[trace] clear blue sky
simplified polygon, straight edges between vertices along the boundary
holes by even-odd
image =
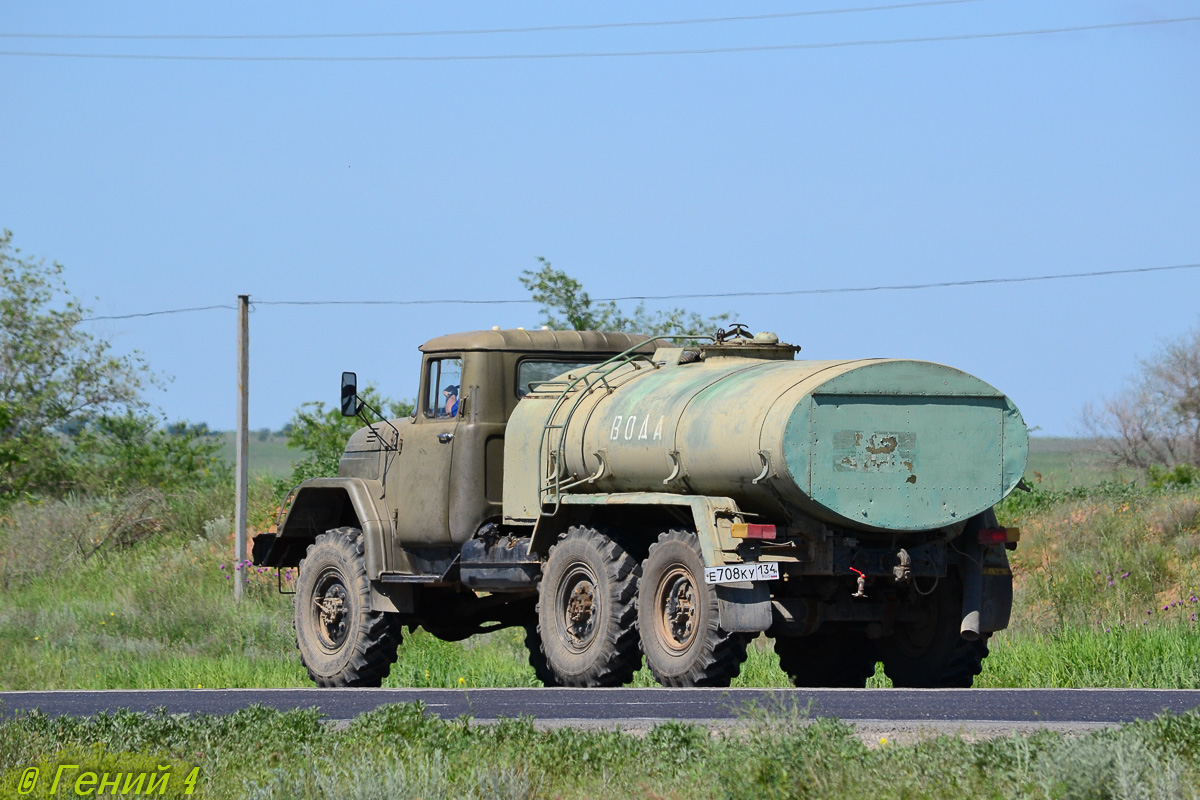
[[[72,290],[105,315],[224,303],[245,292],[260,300],[521,298],[518,274],[544,255],[598,296],[849,287],[1200,263],[1200,21],[1178,24],[1006,38],[761,52],[535,60],[320,62],[110,60],[0,56],[0,220],[25,253],[61,261]],[[774,330],[813,358],[881,356],[929,359],[963,368],[1006,391],[1044,434],[1073,434],[1082,404],[1110,395],[1158,345],[1200,323],[1200,269],[1158,274],[908,292],[690,301],[703,314],[732,309],[754,329]],[[1035,2],[982,0],[951,5],[708,24],[437,37],[217,41],[0,38],[0,50],[98,54],[347,56],[535,54],[721,48],[990,33],[1199,15],[1198,2]],[[391,32],[607,23],[871,6],[864,1],[561,4],[32,3],[0,1],[0,33],[107,34],[259,34]],[[306,400],[335,401],[340,370],[352,369],[393,397],[414,396],[419,343],[441,332],[539,324],[536,305],[258,308],[251,318],[251,426],[278,427]],[[173,382],[150,398],[170,416],[232,428],[235,411],[235,314],[217,311],[91,324],[120,351],[136,349]]]

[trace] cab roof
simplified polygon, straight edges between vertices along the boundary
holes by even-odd
[[[418,348],[421,352],[428,353],[452,351],[574,352],[617,354],[634,347],[648,339],[647,335],[597,331],[555,330],[494,329],[444,335],[430,340]]]

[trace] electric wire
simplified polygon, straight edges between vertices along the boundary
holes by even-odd
[[[188,41],[357,39],[465,36],[559,32],[632,28],[648,28],[751,21],[760,21],[909,9],[914,8],[957,5],[983,1],[979,0],[922,0],[905,3],[745,15],[628,22],[571,24],[483,29],[458,29],[390,32],[324,33],[294,34],[80,34],[0,33],[0,38],[80,40]]]
[[[593,302],[654,301],[696,299],[718,299],[863,293],[890,291],[906,291],[1002,284],[1010,284],[1142,274],[1195,269],[1200,269],[1200,262],[1174,265],[1027,276],[1017,276],[906,284],[877,285],[873,286],[784,290],[652,295],[635,295],[589,298]],[[539,304],[532,298],[506,299],[479,299],[445,298],[441,299],[402,300],[251,300],[251,306],[416,306],[439,305],[500,305]],[[204,306],[120,315],[88,317],[81,321],[117,320],[195,312],[216,309],[237,310],[232,304]]]
[[[532,61],[545,60],[592,59],[799,51],[995,39],[1175,24],[1200,21],[1200,16],[1185,17],[998,32],[957,34],[937,36],[858,40],[816,43],[652,50],[462,55],[326,56],[245,56],[75,53],[31,51],[0,51],[0,56],[100,60],[137,60],[193,62],[298,62],[321,63]]]
[[[83,322],[102,320],[120,320],[168,315],[220,309],[237,310],[237,306],[226,304],[217,304],[205,306],[174,309],[118,315],[97,316],[82,318]]]

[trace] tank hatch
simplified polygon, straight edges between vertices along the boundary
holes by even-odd
[[[769,332],[762,332],[751,334],[745,325],[736,322],[727,329],[719,329],[715,335],[713,343],[699,345],[704,360],[726,357],[747,358],[766,360],[793,360],[802,347],[780,342],[776,334]]]

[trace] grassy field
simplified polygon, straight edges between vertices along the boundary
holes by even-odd
[[[262,475],[274,478],[284,478],[290,476],[294,464],[306,456],[304,451],[289,448],[287,436],[265,431],[250,432],[249,443],[249,470],[252,475]],[[228,431],[214,434],[222,446],[217,455],[232,466],[235,462],[235,433]]]
[[[17,507],[0,531],[0,582],[5,596],[0,612],[0,688],[258,687],[307,685],[292,642],[290,598],[278,594],[274,572],[230,568],[231,528],[227,518],[211,518],[228,503],[219,495],[157,500],[146,509],[79,500]],[[1021,525],[1024,540],[1013,555],[1016,595],[1013,626],[993,638],[979,686],[1130,686],[1200,688],[1200,638],[1196,630],[1200,591],[1200,488],[1156,492],[1127,485],[1055,493],[1042,489],[1010,499],[999,509],[1004,523]],[[447,644],[419,630],[408,634],[387,685],[428,687],[536,685],[532,669],[526,665],[520,632],[509,630]],[[735,685],[767,687],[788,685],[766,640],[758,639]],[[163,519],[130,546],[102,548],[86,560],[79,555],[125,518]],[[256,483],[255,505],[263,520],[275,500],[266,481]],[[248,580],[246,601],[236,608],[231,601],[232,580]],[[653,685],[645,669],[636,676],[636,685]],[[888,686],[887,679],[878,673],[870,685]]]
[[[1036,437],[1031,437],[1028,465],[1025,472],[1027,484],[1054,490],[1093,486],[1105,482],[1135,482],[1139,476],[1136,471],[1115,466],[1110,456],[1090,440],[1085,439],[1058,437]]]
[[[0,526],[0,653],[0,688],[259,687],[308,685],[291,639],[291,598],[278,594],[275,572],[232,569],[228,489],[209,488],[193,496],[63,500],[15,507]],[[1034,493],[1013,495],[999,510],[1003,523],[1022,527],[1023,539],[1013,558],[1016,597],[1012,627],[994,637],[978,686],[1131,686],[1200,688],[1200,638],[1196,630],[1200,591],[1200,488],[1153,491],[1126,484],[1074,487],[1049,465]],[[536,685],[533,670],[526,665],[520,631],[508,630],[449,644],[419,630],[408,633],[387,685],[425,687]],[[736,686],[787,686],[767,639],[755,640]],[[254,482],[255,521],[266,525],[277,500],[269,480]],[[231,601],[232,580],[247,580],[247,600],[236,608]],[[1080,451],[1060,445],[1034,457],[1074,458]],[[637,686],[654,685],[645,669],[635,677]],[[889,685],[880,671],[870,685]]]

